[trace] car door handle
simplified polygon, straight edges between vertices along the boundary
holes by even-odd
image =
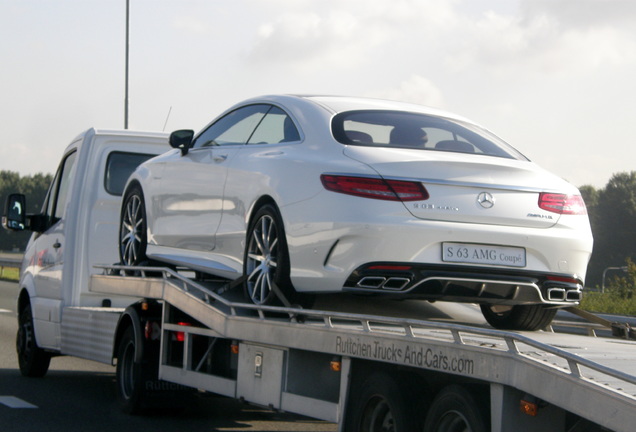
[[[222,154],[224,155],[215,155],[213,156],[213,160],[216,162],[222,162],[226,160],[228,156],[227,154]]]

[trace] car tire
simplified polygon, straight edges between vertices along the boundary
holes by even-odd
[[[119,241],[119,251],[120,261],[122,265],[133,266],[141,265],[147,263],[147,258],[146,254],[147,246],[147,223],[144,198],[141,189],[139,185],[133,185],[127,192],[124,199],[120,218]]]
[[[18,319],[19,323],[16,339],[16,348],[20,372],[23,376],[30,377],[42,377],[47,373],[52,355],[38,347],[36,340],[31,305],[27,304],[19,313]]]
[[[481,305],[481,310],[484,317],[491,326],[498,329],[511,330],[534,331],[543,329],[550,324],[557,312],[557,308],[549,308],[544,305],[518,305],[506,307],[495,305]]]
[[[253,303],[259,305],[276,305],[285,304],[277,296],[271,285],[275,283],[288,302],[293,303],[297,300],[297,295],[290,278],[290,264],[288,248],[282,219],[276,207],[268,204],[260,208],[253,217],[248,229],[244,257],[243,271],[246,278],[244,285],[245,295]]]

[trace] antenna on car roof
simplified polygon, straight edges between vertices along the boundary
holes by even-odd
[[[172,105],[169,109],[166,119],[164,123],[164,126],[162,130],[163,131],[165,132],[165,129],[169,118],[171,113],[172,107]]]

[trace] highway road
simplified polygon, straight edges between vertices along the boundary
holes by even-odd
[[[149,431],[174,432],[252,431],[256,432],[275,431],[337,431],[335,425],[298,416],[274,412],[256,407],[241,404],[235,400],[208,395],[201,395],[195,398],[194,404],[183,412],[175,413],[156,412],[149,416],[131,416],[121,413],[117,408],[114,368],[108,365],[69,357],[57,357],[52,359],[50,370],[44,378],[25,378],[20,375],[15,352],[15,338],[17,327],[15,303],[18,284],[0,281],[0,432],[132,432]]]

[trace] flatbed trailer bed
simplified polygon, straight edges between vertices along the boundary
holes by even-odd
[[[159,301],[162,305],[160,379],[278,409],[338,423],[340,430],[347,430],[347,415],[354,404],[350,395],[359,392],[357,368],[365,373],[377,369],[389,375],[395,373],[419,383],[422,376],[434,382],[463,383],[489,389],[485,402],[489,407],[490,431],[565,430],[565,424],[595,424],[581,430],[631,431],[636,423],[636,341],[559,334],[548,332],[507,332],[465,325],[371,315],[258,306],[230,301],[208,284],[197,282],[171,269],[103,266],[104,274],[91,276],[90,292]],[[94,353],[116,353],[118,340],[106,336],[116,334],[124,311],[106,308],[70,308],[77,317],[74,328],[62,326],[69,344]],[[208,368],[216,341],[230,341],[239,348],[232,367]],[[522,400],[536,404],[540,414],[532,417],[522,414],[518,404]],[[97,326],[104,329],[104,338],[91,338],[84,334]],[[330,375],[316,370],[334,360],[337,370]],[[176,348],[172,342],[178,333],[184,342]],[[80,352],[71,352],[81,357],[94,357]],[[93,340],[96,346],[86,346],[86,340]],[[182,323],[184,315],[192,322]]]

